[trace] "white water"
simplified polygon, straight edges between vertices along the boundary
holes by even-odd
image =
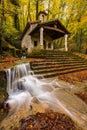
[[[18,110],[19,110],[19,109],[22,105],[26,105],[27,103],[27,106],[31,105],[32,103],[33,98],[37,98],[38,100],[41,104],[46,103],[50,105],[48,106],[54,107],[54,105],[57,109],[56,100],[57,100],[53,94],[52,93],[55,89],[55,87],[61,87],[57,85],[59,84],[54,80],[50,82],[49,82],[45,79],[38,79],[31,70],[30,68],[30,64],[28,63],[24,64],[22,64],[18,65],[13,68],[9,69],[6,70],[7,78],[7,91],[9,95],[9,97],[7,101],[6,102],[7,104],[8,102],[11,108],[10,109],[11,111]]]
[[[7,76],[7,91],[9,95],[9,97],[7,101],[5,102],[8,103],[10,106],[10,111],[14,111],[13,112],[17,111],[24,105],[28,107],[33,103],[35,98],[43,105],[43,104],[47,104],[51,109],[56,110],[54,109],[59,109],[63,112],[64,112],[68,115],[78,123],[82,125],[84,128],[85,121],[87,125],[87,114],[86,116],[85,113],[87,113],[87,106],[79,99],[74,95],[70,94],[66,87],[64,86],[66,85],[62,85],[57,81],[55,80],[49,81],[45,79],[38,79],[34,74],[30,68],[30,64],[29,63],[23,64],[18,65],[11,69],[6,70]],[[74,88],[73,87],[68,85],[67,87],[70,89]],[[84,117],[85,114],[85,117],[84,119],[81,117]]]

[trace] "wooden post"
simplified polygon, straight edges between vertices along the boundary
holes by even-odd
[[[40,46],[42,50],[43,48],[43,27],[41,27],[40,30]]]
[[[68,35],[66,34],[64,35],[65,41],[65,51],[68,51],[67,42]]]

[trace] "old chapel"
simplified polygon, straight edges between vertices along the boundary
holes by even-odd
[[[21,47],[24,48],[25,48],[29,51],[27,52],[31,52],[33,48],[39,49],[52,50],[54,49],[54,45],[53,40],[55,40],[61,37],[64,37],[65,41],[64,43],[65,47],[65,51],[69,50],[68,49],[67,44],[67,37],[69,33],[67,29],[64,26],[58,19],[50,21],[48,21],[46,20],[47,14],[46,12],[42,11],[40,11],[38,15],[39,19],[40,20],[29,22],[28,22],[22,34],[21,41]]]

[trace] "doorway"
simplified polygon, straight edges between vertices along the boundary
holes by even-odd
[[[46,41],[44,39],[43,44],[44,49],[46,49]]]

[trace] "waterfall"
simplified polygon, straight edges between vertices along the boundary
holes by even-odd
[[[49,86],[52,91],[52,84],[54,84],[54,82],[51,83],[46,80],[43,80],[45,81],[39,79],[35,76],[33,72],[30,68],[30,64],[28,63],[24,64],[21,64],[14,67],[6,70],[7,80],[7,91],[9,95],[10,95],[17,92],[22,91],[28,91],[28,92],[33,94],[33,96],[39,95],[40,94],[44,92],[45,91],[47,91],[42,89],[46,88],[45,89],[47,88],[48,90]]]
[[[33,73],[30,68],[30,64],[28,63],[24,64],[21,64],[14,67],[6,70],[7,80],[7,91],[9,95],[15,91],[19,90],[17,89],[21,87],[21,84],[20,79],[24,78],[22,77],[26,77],[30,74],[34,74]]]
[[[23,64],[22,64],[15,66],[12,68],[6,70],[7,80],[7,91],[9,95],[9,97],[7,101],[6,102],[10,104],[12,107],[13,105],[17,107],[17,111],[20,106],[21,108],[21,105],[25,104],[27,98],[28,100],[29,98],[29,102],[28,101],[27,99],[27,103],[29,103],[31,103],[34,98],[38,98],[37,99],[41,104],[45,103],[52,104],[54,106],[56,104],[54,99],[51,96],[52,91],[54,90],[56,86],[58,87],[57,83],[54,81],[52,81],[50,82],[45,79],[38,79],[34,74],[30,67],[30,64],[29,63]]]
[[[20,101],[22,105],[23,104],[22,101],[23,96],[27,95],[25,99],[26,102],[26,98],[30,97],[29,98],[29,102],[30,104],[35,97],[41,104],[50,104],[48,105],[52,107],[51,108],[55,109],[56,108],[57,110],[58,106],[58,102],[57,104],[58,101],[53,93],[54,93],[55,89],[60,89],[65,86],[61,86],[61,84],[60,84],[55,80],[48,81],[45,79],[39,79],[35,76],[30,67],[30,64],[28,63],[24,64],[21,64],[14,67],[10,69],[8,69],[6,70],[7,78],[7,91],[9,95],[9,99],[12,99],[12,101],[8,101],[10,102],[11,105],[11,103],[15,104],[15,101],[13,101],[13,100],[13,96],[15,100],[16,99],[16,100],[20,105]],[[18,102],[17,100],[18,97]],[[20,106],[19,104],[18,106]]]

